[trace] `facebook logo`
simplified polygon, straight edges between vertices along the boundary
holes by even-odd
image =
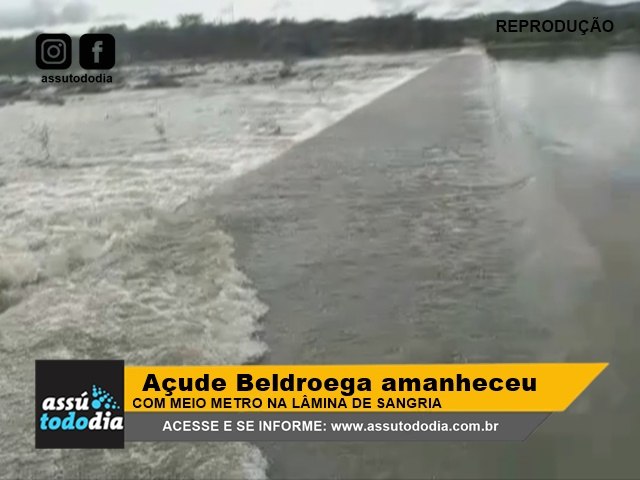
[[[115,39],[111,34],[103,33],[92,33],[85,34],[80,37],[79,51],[80,65],[84,70],[108,70],[114,67],[115,63]]]

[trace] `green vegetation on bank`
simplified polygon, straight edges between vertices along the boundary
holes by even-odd
[[[618,45],[640,44],[640,2],[617,6],[608,6],[579,2],[569,2],[549,10],[519,14],[505,12],[453,20],[420,18],[412,14],[362,18],[346,22],[320,20],[302,23],[291,21],[242,21],[231,24],[205,23],[201,15],[181,15],[175,28],[163,22],[150,22],[136,29],[129,29],[123,24],[98,29],[116,35],[119,65],[143,61],[158,61],[178,59],[198,59],[227,60],[325,56],[344,53],[392,52],[434,48],[458,47],[470,42],[480,42],[494,49],[520,45],[528,47],[541,44],[572,47],[603,48]],[[521,19],[554,20],[585,20],[591,22],[595,17],[613,22],[614,28],[612,32],[532,32],[497,32],[497,20]],[[34,40],[36,33],[20,39],[0,39],[0,70],[4,73],[23,73],[34,69]]]

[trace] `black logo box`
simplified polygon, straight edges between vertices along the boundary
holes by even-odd
[[[72,39],[68,34],[60,33],[42,33],[37,36],[35,42],[35,61],[38,68],[42,70],[66,70],[70,68],[73,62],[73,48]],[[78,49],[80,66],[86,70],[110,70],[115,66],[116,58],[116,48],[114,35],[106,33],[89,33],[82,35],[79,39]]]
[[[85,390],[90,398],[92,385],[97,385],[109,392],[121,408],[116,414],[124,416],[124,360],[35,360],[35,447],[39,449],[119,449],[124,448],[124,430],[74,430],[66,431],[61,429],[44,431],[40,430],[40,417],[45,412],[42,407],[43,401],[49,397],[79,397]],[[66,412],[57,412],[62,415]]]

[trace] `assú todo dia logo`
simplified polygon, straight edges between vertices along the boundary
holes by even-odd
[[[124,375],[124,362],[109,360],[67,360],[37,360],[36,365],[36,448],[124,448],[124,411],[123,407]]]
[[[116,414],[121,408],[110,393],[96,385],[92,385],[90,396],[87,390],[77,397],[46,397],[41,407],[44,412],[39,416],[39,429],[54,431],[59,429],[64,430],[124,430],[123,416]]]

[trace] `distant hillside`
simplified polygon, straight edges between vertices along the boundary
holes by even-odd
[[[603,14],[613,14],[621,12],[627,13],[632,12],[636,12],[640,13],[640,2],[632,2],[624,4],[614,5],[606,5],[594,3],[577,1],[568,1],[556,7],[546,10],[546,13],[564,13],[577,14],[584,12]]]
[[[488,17],[495,18],[511,18],[518,17],[560,19],[567,19],[565,18],[592,20],[593,16],[598,16],[600,21],[611,19],[619,18],[623,15],[636,14],[640,14],[640,1],[616,5],[608,5],[588,2],[576,1],[569,1],[545,10],[524,12],[503,11],[490,14]]]
[[[504,12],[453,20],[421,18],[414,14],[361,18],[346,22],[319,20],[301,23],[292,21],[242,21],[231,24],[219,24],[205,23],[200,15],[181,15],[177,27],[171,27],[165,22],[150,22],[135,29],[128,29],[124,24],[99,29],[116,35],[119,65],[143,61],[164,61],[177,59],[216,60],[313,57],[349,53],[386,52],[461,46],[469,42],[481,42],[492,47],[516,45],[551,44],[560,48],[564,45],[582,45],[589,48],[605,48],[618,45],[640,44],[640,2],[612,6],[575,1],[570,1],[550,9],[537,12],[516,13]],[[589,32],[583,35],[579,32],[499,32],[496,27],[497,20],[520,18],[546,20],[583,20],[590,23],[597,16],[600,23],[609,20],[615,24],[612,32]],[[0,72],[22,72],[34,70],[34,34],[21,39],[0,39]]]
[[[544,14],[553,14],[557,13],[577,15],[583,12],[595,13],[599,14],[615,10],[618,6],[613,6],[595,3],[578,1],[568,1],[557,6],[541,12]]]

